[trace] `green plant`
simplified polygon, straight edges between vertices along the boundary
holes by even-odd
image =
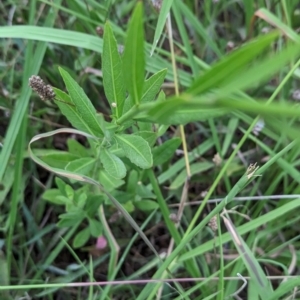
[[[68,94],[58,89],[54,89],[55,96],[49,97],[48,100],[58,100],[57,105],[72,125],[86,134],[90,145],[90,149],[85,149],[80,143],[73,139],[68,140],[68,151],[44,151],[42,156],[36,153],[44,163],[51,166],[50,170],[55,172],[55,169],[65,170],[72,183],[78,179],[85,182],[85,175],[100,183],[112,196],[120,196],[119,187],[125,184],[124,178],[127,174],[126,187],[121,194],[123,200],[120,202],[128,212],[132,212],[135,207],[145,211],[152,211],[158,207],[157,202],[153,201],[154,195],[141,181],[143,174],[142,170],[150,168],[156,163],[160,164],[170,159],[180,143],[180,139],[175,138],[158,147],[153,147],[158,136],[157,132],[150,123],[145,123],[129,120],[120,124],[119,120],[131,109],[141,104],[154,101],[164,80],[167,70],[162,70],[144,81],[145,72],[143,30],[142,25],[142,9],[139,5],[129,27],[128,36],[123,57],[118,53],[118,45],[108,22],[105,26],[104,39],[104,46],[102,58],[103,82],[106,96],[111,108],[110,122],[105,121],[102,114],[97,113],[91,102],[82,89],[63,68],[59,69],[67,89]],[[50,189],[44,193],[43,198],[55,204],[65,205],[66,213],[61,215],[58,226],[67,227],[80,224],[84,219],[88,220],[89,226],[78,233],[75,238],[73,245],[77,247],[82,247],[91,235],[97,237],[103,233],[101,223],[94,218],[101,203],[110,204],[109,200],[98,188],[92,189],[86,185],[75,190],[57,177],[56,182],[58,189]],[[131,40],[137,41],[132,45]],[[164,97],[161,93],[160,100]],[[168,146],[168,151],[163,150]],[[128,97],[124,91],[128,91]],[[42,98],[48,98],[42,94]],[[151,149],[153,148],[154,158]]]
[[[299,205],[297,201],[286,203],[281,200],[270,205],[267,201],[236,206],[234,202],[237,194],[242,194],[250,198],[259,192],[267,197],[276,193],[297,193],[299,189],[298,129],[299,107],[288,101],[291,82],[296,85],[299,64],[299,38],[289,25],[295,3],[284,1],[276,5],[276,16],[264,8],[254,11],[255,1],[244,1],[247,34],[259,35],[227,54],[223,45],[230,35],[224,34],[219,42],[210,23],[218,22],[235,32],[235,19],[228,23],[228,14],[239,12],[239,4],[203,2],[204,19],[198,17],[197,11],[192,11],[194,1],[165,0],[159,15],[152,46],[143,42],[143,16],[141,4],[135,9],[127,32],[124,53],[118,46],[112,31],[120,41],[125,35],[113,20],[105,25],[103,39],[84,33],[78,21],[72,31],[34,26],[13,26],[0,30],[1,36],[27,38],[71,45],[87,49],[77,54],[75,64],[59,62],[65,66],[59,69],[62,80],[57,78],[54,69],[43,68],[39,74],[47,76],[56,87],[66,86],[67,93],[54,87],[55,97],[42,89],[42,98],[54,101],[73,127],[50,131],[46,125],[41,128],[45,133],[34,136],[30,141],[28,151],[33,160],[57,176],[53,183],[51,174],[42,197],[54,205],[63,205],[65,211],[46,228],[31,235],[31,220],[36,219],[39,225],[39,217],[32,218],[25,204],[21,206],[30,229],[13,229],[20,219],[17,213],[19,187],[23,185],[22,170],[27,121],[15,116],[23,116],[30,94],[24,87],[21,105],[16,107],[0,157],[1,162],[0,179],[8,165],[4,183],[6,194],[9,181],[13,185],[12,208],[2,231],[9,230],[7,241],[8,257],[8,270],[18,264],[20,271],[30,253],[23,258],[22,250],[35,243],[44,254],[39,261],[43,269],[33,263],[26,275],[30,282],[23,285],[22,271],[18,272],[18,279],[12,278],[18,289],[42,288],[37,297],[51,297],[54,290],[87,276],[90,282],[100,279],[93,272],[100,261],[108,265],[107,278],[112,281],[121,276],[123,280],[150,276],[158,282],[130,289],[131,299],[151,299],[161,294],[172,299],[195,299],[194,295],[199,295],[200,299],[223,298],[237,294],[239,282],[225,278],[237,274],[250,275],[248,299],[275,299],[289,293],[298,283],[292,279],[288,284],[272,285],[263,272],[262,265],[273,264],[283,269],[286,275],[290,256],[284,245],[297,245],[297,230],[294,225],[300,220],[295,212]],[[148,260],[130,274],[123,275],[120,269],[137,235],[131,238],[119,260],[119,247],[110,228],[120,238],[114,224],[108,226],[105,217],[115,211],[113,204],[157,256]],[[97,61],[90,50],[102,53],[103,87],[109,108],[109,117],[97,112],[91,102],[74,79],[80,65],[87,66],[87,61]],[[86,1],[90,5],[97,5],[98,11],[89,11],[90,15],[86,16],[81,0],[67,1],[69,8],[61,7],[59,1],[44,2],[85,22],[89,30],[99,23],[95,15],[105,21],[109,1],[102,6],[94,1]],[[73,246],[83,248],[90,236],[98,237],[103,235],[108,239],[110,254],[98,260],[92,258],[86,265],[67,243],[72,237]],[[162,261],[143,229],[147,222],[155,216],[154,225],[163,219],[167,233],[172,237],[166,258]],[[80,267],[78,273],[52,277],[49,284],[44,282],[47,267],[52,267],[63,248]],[[266,160],[261,168],[244,173],[245,168],[237,157],[245,154],[256,145]],[[114,287],[109,285],[94,290],[89,286],[89,299],[109,299],[129,288],[125,283]],[[52,150],[48,143],[56,134],[76,134],[86,138],[84,145],[71,138],[67,140],[67,151]],[[198,198],[194,187],[202,183],[208,189],[205,198],[196,209],[186,208],[181,220],[180,212],[186,198]],[[178,283],[163,286],[162,279],[172,280],[172,274],[191,278],[204,277],[203,281],[187,288]],[[277,31],[261,35],[250,21],[253,16],[265,20],[280,30],[284,37]],[[223,257],[224,243],[240,254],[239,258],[228,263]],[[174,81],[176,96],[166,96],[160,89],[163,81]],[[19,261],[10,255],[18,238],[29,235],[32,239],[20,242]],[[158,44],[167,21],[170,51]],[[26,60],[24,79],[39,72],[39,61],[29,73],[30,60]],[[173,205],[178,199],[182,205],[174,219],[170,220],[170,201]],[[262,119],[266,122],[260,137],[253,135],[257,121]],[[221,195],[222,201],[215,206],[207,205],[211,195]],[[125,16],[136,2],[124,1],[121,16]],[[173,153],[183,142],[184,158],[173,159]],[[205,225],[218,218],[218,230],[212,233]],[[186,137],[183,133],[183,124],[194,123]],[[56,223],[60,226],[55,240],[47,230],[56,229]],[[204,256],[213,252],[218,253],[210,264]],[[92,77],[87,81],[101,87],[102,81]],[[221,162],[216,166],[211,160],[216,151]],[[14,140],[18,136],[15,156],[10,154]],[[43,251],[47,238],[51,240],[52,246]],[[147,213],[148,219],[141,225],[136,216],[144,218]],[[279,258],[272,259],[271,253],[279,249]],[[45,149],[36,149],[42,140],[46,142]],[[171,26],[170,12],[175,18],[176,26]],[[180,138],[176,137],[177,132],[174,125],[180,125]],[[230,216],[221,211],[226,209],[237,214]],[[264,250],[263,255],[255,252],[257,246]],[[269,243],[270,236],[277,244],[277,248]],[[219,283],[215,284],[211,277],[217,277]],[[219,225],[225,223],[227,232]],[[252,217],[245,222],[244,215]],[[1,290],[14,288],[2,286]],[[230,151],[233,142],[237,146]],[[39,286],[36,280],[44,280]],[[171,33],[178,28],[177,35]],[[270,78],[278,79],[275,84]],[[287,25],[279,20],[286,20]]]
[[[156,202],[149,200],[154,198],[152,192],[146,189],[144,184],[138,184],[143,175],[141,170],[151,168],[155,164],[161,164],[169,159],[180,144],[180,139],[174,139],[158,147],[153,147],[157,137],[164,132],[164,125],[181,124],[198,120],[203,120],[225,114],[234,108],[252,112],[268,113],[273,108],[269,104],[266,110],[263,103],[242,104],[235,95],[238,90],[248,87],[264,79],[278,69],[299,52],[298,46],[291,46],[281,53],[253,65],[249,67],[249,63],[259,54],[263,52],[278,35],[273,33],[259,38],[238,50],[219,62],[208,71],[199,77],[185,93],[165,100],[164,94],[160,93],[155,101],[166,74],[166,70],[161,70],[145,80],[144,39],[142,25],[142,6],[139,4],[131,20],[128,31],[123,55],[121,55],[110,25],[106,23],[104,30],[104,42],[102,59],[103,81],[105,93],[111,109],[110,123],[103,119],[103,114],[98,114],[83,90],[67,72],[60,67],[60,72],[66,86],[68,94],[58,89],[54,89],[59,108],[73,126],[91,136],[93,140],[89,139],[91,148],[87,150],[73,140],[68,141],[68,152],[48,152],[43,155],[42,160],[56,168],[63,169],[72,173],[82,175],[81,181],[85,181],[83,176],[91,176],[95,181],[99,180],[106,189],[114,195],[118,187],[124,184],[123,180],[128,172],[127,185],[123,199],[131,199],[122,203],[130,213],[133,209],[133,203],[142,209],[149,210],[157,208]],[[67,211],[71,210],[72,201],[79,202],[76,204],[83,210],[87,199],[94,196],[95,190],[89,195],[83,196],[73,192],[66,192],[66,188],[71,189],[69,185],[58,190],[47,191],[44,197],[57,203],[67,205]],[[283,106],[290,115],[299,115],[298,110]],[[270,67],[264,68],[280,56],[280,61]],[[59,198],[59,191],[65,197],[67,193],[70,198]],[[241,71],[248,68],[246,75],[241,77]],[[57,197],[50,197],[50,193],[57,193]],[[72,219],[76,220],[78,216],[75,213]],[[276,105],[273,112],[279,112]],[[213,167],[209,163],[206,168]],[[252,77],[252,73],[258,74]],[[153,127],[152,123],[158,124]]]

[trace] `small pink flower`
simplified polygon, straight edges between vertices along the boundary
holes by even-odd
[[[106,248],[107,244],[107,241],[105,237],[103,236],[101,236],[97,238],[96,245],[96,249],[100,249],[98,250]]]

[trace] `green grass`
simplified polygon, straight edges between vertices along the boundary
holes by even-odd
[[[0,165],[0,299],[20,299],[24,297],[38,299],[222,299],[238,296],[242,299],[285,299],[293,296],[297,300],[299,281],[299,199],[300,189],[299,104],[291,96],[299,85],[300,43],[298,32],[300,24],[298,0],[273,1],[271,6],[266,6],[264,1],[164,1],[160,11],[156,11],[148,0],[129,22],[135,8],[133,1],[107,1],[81,0],[30,1],[27,6],[11,0],[0,3],[0,63],[1,88]],[[76,102],[75,109],[63,103],[41,102],[28,86],[30,75],[39,75],[48,83],[55,87],[60,99]],[[144,102],[143,80],[160,71],[147,85],[152,97],[156,95],[155,78],[158,82],[166,74],[159,100]],[[83,195],[88,195],[88,213],[69,219],[76,206],[85,201]],[[157,151],[168,141],[180,137],[182,142],[176,151]],[[90,177],[79,175],[82,158],[92,158]],[[170,219],[171,212],[177,214],[180,204],[185,206],[179,224]],[[104,249],[96,249],[96,240],[103,235],[108,243]],[[252,130],[260,118],[266,123],[257,136]],[[213,216],[217,216],[218,229],[214,232],[207,225]],[[254,174],[246,175],[247,167],[256,162],[260,167]],[[123,143],[131,150],[135,147],[135,154],[122,153],[119,146]],[[101,164],[116,176],[112,178],[104,172],[97,173]],[[130,22],[144,25],[144,33],[138,25],[127,34]],[[96,26],[105,27],[107,36],[97,35]],[[76,84],[83,88],[91,103],[79,92]],[[118,45],[126,45],[121,57],[116,50]],[[217,152],[221,160],[220,166],[212,162]],[[101,140],[100,145],[92,142],[91,135]],[[235,200],[239,196],[248,197],[247,202]],[[58,205],[67,199],[72,199],[73,203]],[[216,198],[224,199],[216,204],[209,201]],[[229,50],[228,42],[232,42],[236,50]],[[261,196],[261,200],[252,202],[253,196]],[[67,88],[70,96],[58,91]],[[100,150],[101,146],[107,149],[105,157]],[[131,98],[126,100],[124,85]],[[103,40],[109,40],[109,47],[103,46]],[[262,33],[267,26],[273,33]],[[103,114],[104,119],[97,116],[95,112]],[[189,279],[186,283],[175,279]],[[113,113],[116,122],[110,122]],[[146,42],[143,49],[143,34]]]

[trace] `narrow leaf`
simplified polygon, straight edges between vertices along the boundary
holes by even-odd
[[[148,102],[153,101],[155,97],[161,88],[162,85],[164,81],[165,76],[167,72],[167,69],[164,69],[160,71],[153,75],[148,79],[144,82],[143,93],[142,100],[141,98],[141,103],[145,103]]]
[[[161,145],[153,149],[153,154],[154,166],[157,166],[162,164],[171,159],[174,154],[174,153],[178,148],[181,143],[181,139],[179,138],[174,138],[167,141]]]
[[[141,137],[140,136],[124,134],[120,134],[118,135],[116,134],[115,136],[120,147],[124,150],[126,157],[128,157],[131,162],[144,169],[150,168],[151,167],[153,162],[152,157],[151,150],[148,143]]]
[[[278,34],[276,31],[267,35],[260,37],[255,40],[250,42],[228,55],[223,58],[202,75],[197,78],[188,91],[189,93],[196,94],[200,94],[208,91],[211,89],[215,88],[219,85],[224,81],[228,82],[229,78],[240,75],[241,71],[245,69],[249,62],[255,58],[274,41]]]
[[[167,17],[168,17],[171,6],[172,6],[173,0],[164,0],[166,1],[162,1],[162,5],[160,11],[158,20],[155,28],[156,28],[150,56],[152,56],[153,53],[155,49],[161,35],[166,22]]]
[[[137,5],[129,24],[125,46],[123,61],[124,75],[126,73],[125,80],[129,94],[133,100],[134,104],[139,104],[141,100],[143,88],[145,67],[144,48],[143,18],[143,11],[142,4],[140,1]]]
[[[143,87],[143,92],[142,96],[141,103],[145,103],[153,101],[155,97],[161,88],[162,85],[168,69],[164,69],[160,71],[151,76],[151,77],[144,82]],[[125,101],[124,107],[123,110],[123,114],[124,114],[130,110],[134,105],[134,104],[131,97],[129,96],[128,96]]]
[[[71,97],[59,89],[53,88],[54,92],[55,90],[56,98],[61,101],[56,101],[56,103],[62,113],[72,125],[75,128],[93,135],[93,131],[79,113],[75,106],[69,105],[67,103],[75,104],[71,101]]]
[[[112,30],[110,25],[107,22],[104,29],[104,39],[102,61],[103,83],[105,94],[110,105],[113,113],[118,119],[122,114],[125,98],[124,80],[123,76],[121,59],[118,50],[118,46]]]
[[[181,95],[179,100],[175,97],[169,100],[157,102],[152,106],[148,112],[141,113],[134,118],[137,120],[163,124],[167,125],[176,124],[185,124],[196,121],[203,121],[212,118],[220,116],[227,113],[229,109],[214,108],[203,108],[206,106],[203,104],[196,104],[185,100],[191,96]]]
[[[248,67],[246,72],[239,73],[231,80],[226,80],[222,85],[218,93],[218,97],[221,98],[233,92],[240,90],[244,90],[253,86],[256,84],[262,84],[273,75],[292,60],[298,57],[300,53],[300,44],[292,44],[283,49],[278,53],[273,54],[255,64],[250,67]]]
[[[61,68],[58,68],[62,76],[71,99],[74,104],[76,109],[78,113],[85,122],[92,132],[97,136],[102,132],[101,128],[97,119],[97,113],[94,107],[89,99],[83,90],[78,84],[66,71]]]

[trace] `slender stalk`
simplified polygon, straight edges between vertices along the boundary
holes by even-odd
[[[171,56],[173,72],[174,85],[175,91],[175,95],[178,96],[179,94],[179,87],[177,69],[175,57],[175,54],[173,42],[172,29],[171,19],[170,14],[167,19],[168,34]],[[184,128],[183,124],[179,126],[180,130],[180,133],[182,141],[183,148],[186,166],[187,175],[188,179],[190,178],[191,174],[189,162],[188,155],[186,140]]]
[[[188,153],[185,134],[184,127],[183,125],[180,125],[180,134],[182,142],[184,154],[186,168],[187,176],[185,185],[184,185],[180,202],[180,206],[177,213],[177,222],[176,227],[174,228],[178,228],[183,211],[184,207],[184,203],[186,202],[188,191],[188,183],[191,176],[190,166],[189,164]],[[167,18],[167,27],[172,63],[175,94],[177,97],[179,94],[179,87],[177,69],[175,58],[175,54],[174,49],[172,31],[172,27],[170,13]],[[172,238],[169,245],[168,250],[168,256],[170,255],[173,249],[174,245],[174,236],[172,233]],[[193,274],[193,266],[190,261],[187,265],[187,269],[189,270],[190,274]],[[157,299],[160,299],[162,292],[162,285],[159,290],[157,295]],[[175,240],[175,241],[178,246],[178,241]],[[177,229],[176,230],[177,234],[178,233]]]
[[[25,114],[18,136],[16,146],[17,152],[15,166],[15,172],[14,181],[11,200],[11,208],[9,216],[9,228],[6,246],[7,248],[7,258],[8,274],[10,274],[11,267],[12,253],[13,235],[17,216],[18,208],[17,210],[20,194],[20,188],[22,185],[23,158],[23,154],[25,146],[25,139],[27,124],[27,117]]]
[[[134,105],[129,111],[124,114],[117,120],[117,124],[121,125],[125,123],[130,120],[132,120],[134,116],[135,116],[139,113],[144,111],[145,110],[149,109],[155,105],[155,102],[151,103],[145,103],[141,105]]]
[[[152,186],[154,192],[157,198],[157,201],[159,205],[160,209],[167,227],[172,237],[175,240],[176,244],[179,244],[181,240],[181,237],[174,224],[170,219],[170,212],[168,208],[167,204],[162,194],[155,175],[152,169],[148,169],[150,170],[147,170],[147,175],[149,179]]]
[[[106,237],[107,237],[110,248],[110,254],[111,252],[109,263],[108,278],[109,280],[113,280],[115,276],[114,271],[116,267],[119,255],[120,249],[120,248],[115,238],[112,233],[110,228],[105,217],[104,208],[102,204],[99,208],[98,213],[100,219],[104,229]],[[108,289],[106,289],[106,293],[105,298],[101,296],[102,298],[100,299],[113,299],[112,294],[108,297],[107,295]]]

